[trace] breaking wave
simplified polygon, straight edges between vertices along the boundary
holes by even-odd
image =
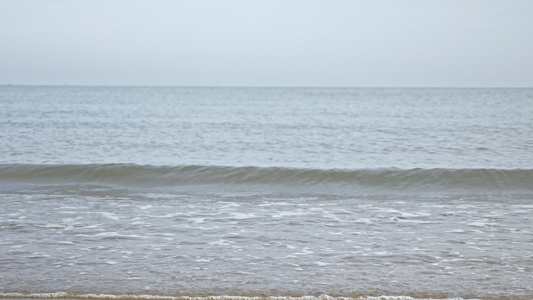
[[[0,165],[0,181],[7,182],[41,184],[85,184],[116,185],[128,187],[150,188],[157,187],[175,187],[195,185],[219,185],[264,186],[283,188],[298,188],[325,187],[374,192],[406,191],[449,192],[467,191],[484,192],[533,192],[533,169],[366,169],[354,170],[332,169],[300,169],[276,167],[238,167],[190,165],[182,166],[162,166],[123,164],[55,165],[12,164]]]

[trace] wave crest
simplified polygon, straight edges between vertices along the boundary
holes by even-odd
[[[41,184],[94,184],[144,188],[163,187],[176,187],[196,185],[213,185],[264,186],[280,188],[308,188],[312,187],[342,189],[365,192],[385,192],[398,191],[435,192],[439,191],[448,192],[456,191],[495,192],[511,191],[516,192],[533,192],[533,170],[529,169],[369,169],[352,170],[332,169],[300,169],[276,167],[236,167],[191,165],[181,166],[160,166],[125,164],[54,165],[5,164],[0,166],[0,181],[7,182]]]

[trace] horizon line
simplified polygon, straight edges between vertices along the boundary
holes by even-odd
[[[288,85],[211,85],[181,85],[137,84],[19,84],[5,83],[0,85],[4,87],[145,87],[178,88],[316,88],[325,89],[330,88],[335,89],[353,89],[351,88],[360,89],[531,89],[533,86],[316,86],[308,85],[310,86],[296,85],[292,86]]]

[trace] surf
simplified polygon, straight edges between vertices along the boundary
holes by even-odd
[[[82,164],[58,165],[36,164],[2,164],[0,168],[0,181],[6,183],[22,183],[55,185],[76,184],[90,184],[137,188],[178,188],[188,186],[205,186],[269,187],[273,189],[296,188],[322,188],[326,190],[346,190],[354,192],[388,193],[397,192],[444,192],[452,193],[463,192],[490,193],[505,192],[528,193],[533,192],[533,169],[444,169],[440,168],[428,169],[396,169],[392,168],[374,169],[305,169],[278,167],[232,166],[206,166],[198,165],[164,166],[125,164]]]

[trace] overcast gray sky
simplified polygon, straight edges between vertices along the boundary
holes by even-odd
[[[533,87],[533,0],[229,0],[0,0],[0,84],[139,85],[210,86],[336,86],[361,87]]]

